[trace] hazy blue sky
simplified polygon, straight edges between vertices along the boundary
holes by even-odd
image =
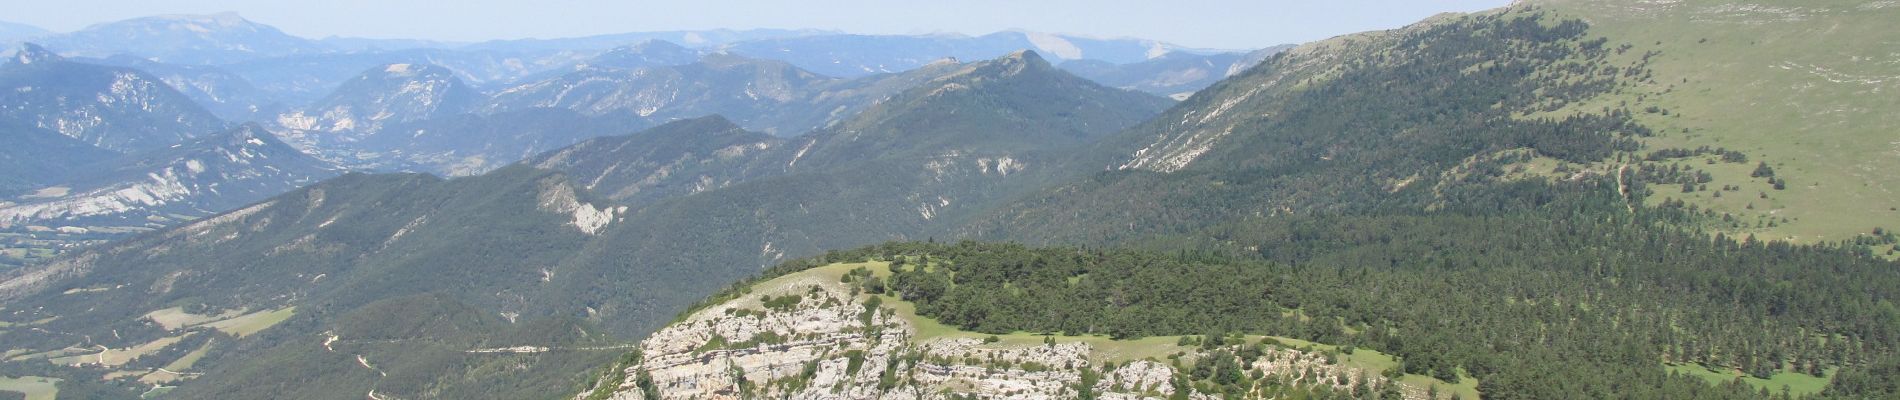
[[[949,32],[978,34],[1013,29],[1105,36],[1129,36],[1156,39],[1195,47],[1248,48],[1320,39],[1340,34],[1401,26],[1440,12],[1481,10],[1506,5],[1508,0],[989,0],[960,1],[828,0],[619,0],[24,0],[8,5],[2,18],[66,33],[96,23],[150,15],[233,11],[299,36],[320,37],[332,35],[383,38],[416,38],[462,41],[532,37],[550,38],[621,32],[723,28],[818,28],[860,33],[894,34]]]

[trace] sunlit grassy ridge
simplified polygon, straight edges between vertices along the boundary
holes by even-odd
[[[1737,216],[1738,223],[1716,224],[1724,230],[1803,242],[1841,241],[1880,228],[1900,227],[1900,171],[1900,95],[1900,32],[1890,28],[1892,21],[1900,20],[1900,4],[1875,1],[1778,1],[1751,3],[1715,0],[1637,1],[1610,0],[1538,0],[1530,4],[1591,23],[1590,34],[1609,38],[1609,46],[1632,46],[1616,56],[1626,59],[1650,57],[1650,75],[1633,79],[1639,85],[1575,105],[1572,110],[1588,111],[1625,105],[1638,112],[1637,121],[1656,129],[1657,135],[1644,141],[1648,149],[1714,147],[1746,152],[1747,163],[1711,163],[1704,157],[1672,161],[1709,172],[1714,178],[1709,187],[1741,186],[1716,198],[1713,190],[1679,194],[1674,188],[1659,188],[1652,205],[1670,199]],[[1766,162],[1787,185],[1778,191],[1763,178],[1749,176],[1759,162]]]

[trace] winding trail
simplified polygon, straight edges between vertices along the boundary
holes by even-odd
[[[1626,208],[1630,213],[1634,213],[1634,206],[1631,200],[1629,190],[1625,182],[1625,176],[1630,164],[1621,164],[1618,169],[1616,179],[1618,186],[1619,194],[1625,201]]]

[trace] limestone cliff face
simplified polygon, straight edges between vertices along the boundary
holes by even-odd
[[[1040,343],[1020,343],[1013,339],[991,344],[968,333],[920,335],[915,316],[897,309],[907,304],[860,294],[831,275],[800,273],[759,284],[747,294],[698,311],[644,340],[639,358],[620,366],[600,386],[578,396],[582,399],[944,399],[975,398],[1046,399],[1158,399],[1173,398],[1216,399],[1222,396],[1196,391],[1182,365],[1212,361],[1211,356],[1232,357],[1258,380],[1283,386],[1330,387],[1332,391],[1378,390],[1394,383],[1378,375],[1329,363],[1320,354],[1266,346],[1256,359],[1239,359],[1236,346],[1211,352],[1185,346],[1170,360],[1143,359],[1116,361],[1136,343],[1059,337]],[[1243,397],[1276,397],[1262,388]]]

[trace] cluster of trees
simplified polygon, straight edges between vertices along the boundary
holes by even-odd
[[[1762,393],[1746,386],[1710,387],[1697,378],[1670,374],[1663,363],[1693,363],[1765,376],[1782,371],[1812,373],[1840,367],[1849,375],[1893,354],[1900,332],[1900,312],[1891,304],[1900,294],[1900,277],[1892,264],[1830,247],[1735,241],[1676,231],[1645,229],[1629,220],[1592,222],[1514,217],[1416,216],[1309,220],[1241,234],[1264,246],[1256,254],[1192,251],[1167,253],[1079,248],[1032,248],[1011,244],[892,244],[832,255],[837,261],[860,257],[919,260],[897,264],[886,286],[918,305],[918,313],[973,331],[997,333],[1020,331],[1133,337],[1231,331],[1278,335],[1379,350],[1401,356],[1404,371],[1456,382],[1462,374],[1479,379],[1483,394],[1495,398],[1547,398],[1583,394],[1605,397],[1680,398],[1699,396],[1754,398]]]
[[[1722,162],[1735,163],[1745,163],[1748,159],[1745,153],[1720,147],[1713,147],[1704,145],[1693,149],[1679,148],[1666,148],[1653,151],[1647,154],[1642,160],[1647,161],[1661,161],[1697,157],[1710,154],[1718,155]]]
[[[1891,355],[1877,360],[1863,368],[1845,370],[1833,379],[1829,387],[1822,392],[1823,397],[1876,399],[1877,398],[1900,398],[1900,376],[1900,358]]]

